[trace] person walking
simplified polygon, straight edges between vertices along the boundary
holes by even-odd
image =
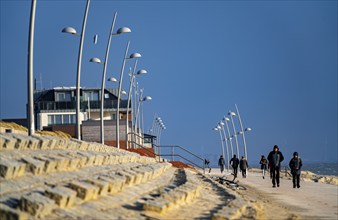
[[[208,168],[209,170],[209,174],[211,171],[211,167],[209,166],[210,162],[209,160],[205,159],[204,160],[205,168]]]
[[[300,176],[301,172],[302,162],[301,158],[299,157],[297,152],[294,152],[293,154],[293,158],[291,159],[289,163],[289,168],[290,166],[293,182],[293,188],[300,188]]]
[[[245,178],[246,178],[246,171],[248,167],[248,163],[245,157],[243,156],[242,155],[240,162],[239,167],[240,165],[240,169],[242,173],[242,177]]]
[[[268,163],[264,155],[263,156],[262,154],[261,159],[259,163],[261,164],[262,176],[262,178],[265,179],[265,173],[267,169],[267,165]]]
[[[268,160],[271,166],[270,171],[271,173],[272,171],[272,181],[273,187],[276,187],[276,182],[278,188],[280,185],[280,173],[281,163],[284,159],[284,157],[281,151],[279,151],[279,147],[276,145],[274,145],[273,151],[270,152],[268,156]]]
[[[234,173],[234,177],[236,178],[237,176],[239,161],[239,160],[235,154],[232,159],[229,161],[231,162],[229,162],[233,169]]]
[[[218,166],[220,167],[221,173],[223,173],[225,164],[225,159],[224,161],[223,155],[221,155],[218,161]]]

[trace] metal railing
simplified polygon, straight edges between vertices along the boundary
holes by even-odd
[[[164,157],[171,157],[171,161],[172,161],[176,160],[173,158],[178,157],[179,157],[188,162],[192,165],[201,169],[205,172],[205,164],[204,162],[205,160],[192,152],[180,146],[175,145],[169,146],[158,146],[154,144],[152,144],[153,148],[154,148],[155,152],[154,152],[148,149],[150,148],[145,147],[141,144],[135,142],[136,138],[138,138],[142,140],[144,140],[144,138],[138,134],[136,134],[132,132],[128,133],[129,134],[134,137],[133,140],[128,141],[135,149],[135,145],[136,146],[145,150],[151,154],[156,158],[158,158],[159,162],[166,158],[161,158]],[[175,153],[175,149],[179,149],[185,152],[189,155],[195,157],[193,158],[199,160],[202,162],[202,166],[199,165],[194,162],[181,154]],[[164,153],[166,154],[161,154],[161,149],[168,149],[166,148],[171,148],[171,152],[170,154]]]
[[[51,110],[55,111],[56,110],[75,110],[76,106],[76,102],[74,101],[61,101],[57,102],[53,101],[40,101],[35,103],[35,108],[38,110],[42,110],[46,111]],[[100,101],[90,101],[88,104],[88,101],[81,101],[80,106],[81,109],[89,109],[87,108],[94,109],[100,109]],[[117,101],[115,100],[105,100],[104,105],[104,109],[116,109],[117,107]],[[126,108],[127,106],[127,100],[121,100],[120,104],[120,108]]]

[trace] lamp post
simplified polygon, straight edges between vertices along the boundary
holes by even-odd
[[[236,109],[238,117],[240,124],[241,129],[241,133],[243,137],[244,153],[245,158],[248,160],[247,155],[246,141],[243,126],[239,112],[237,105],[235,104]]]
[[[230,121],[230,120],[229,118],[224,116],[223,119],[225,122],[226,127],[227,129],[228,135],[228,139],[230,143],[231,154],[233,157],[233,149],[232,140],[229,127],[228,125],[228,121]]]
[[[134,79],[136,82],[136,74],[135,74],[138,61],[138,58],[135,62],[133,70],[130,74],[130,81],[128,97],[127,105],[127,109],[126,126],[126,146],[128,150],[129,134],[128,136],[129,130],[129,107],[131,99],[132,93],[132,84],[134,83]],[[138,75],[146,74],[148,72],[145,70],[140,70],[137,72],[137,76]],[[131,119],[133,118],[132,116]],[[132,124],[133,126],[133,123]]]
[[[139,100],[136,114],[135,118],[135,122],[134,129],[136,134],[137,129],[137,125],[140,119],[139,118],[140,107],[141,103],[145,101],[149,101],[153,99],[149,96],[146,96],[142,98],[141,99],[142,95],[141,95]]]
[[[233,112],[229,111],[228,115],[229,115],[231,120],[234,134],[233,135],[235,138],[236,145],[237,151],[237,156],[239,159],[239,149],[237,136],[235,127],[234,123],[233,116],[235,116],[237,115]]]
[[[223,133],[224,139],[223,139],[226,145],[227,159],[228,164],[227,162],[228,172],[229,170],[229,164],[230,160],[229,155],[229,147],[227,141],[227,139],[224,126],[225,126],[225,124],[222,120],[221,122],[220,120],[219,125],[221,128],[222,131],[223,129]]]
[[[27,117],[28,121],[28,135],[32,135],[35,133],[34,112],[34,107],[33,76],[33,70],[34,40],[35,18],[36,4],[36,0],[32,0],[31,8],[30,21],[29,35],[28,56],[28,72],[27,70],[28,75],[27,79],[28,87],[27,85],[28,91],[27,97],[28,99]]]
[[[119,113],[120,109],[120,104],[122,85],[123,75],[124,71],[125,63],[127,59],[140,58],[142,54],[136,53],[131,54],[129,58],[127,56],[130,44],[130,41],[128,41],[125,53],[123,60],[122,65],[120,76],[118,93],[117,108],[116,128],[116,144],[117,148],[120,148],[119,137],[119,123],[120,117]]]
[[[78,56],[77,74],[76,87],[76,138],[81,141],[80,119],[80,85],[81,69],[82,53],[84,38],[88,13],[90,2],[90,0],[87,0],[87,2],[83,21],[82,30],[80,36],[80,42]],[[71,27],[67,27],[62,30],[63,33],[68,33],[74,35],[78,35],[75,29]]]
[[[129,33],[132,31],[127,27],[123,27],[117,30],[117,33],[113,33],[117,13],[115,12],[111,27],[107,44],[106,52],[105,57],[105,61],[102,63],[104,64],[103,69],[102,79],[101,90],[101,97],[100,116],[100,138],[101,144],[104,144],[104,90],[105,86],[106,72],[108,61],[110,47],[112,36],[121,34],[125,33]],[[92,58],[91,57],[90,62],[98,63],[101,64],[102,62],[97,58]]]
[[[221,140],[221,145],[222,149],[221,147],[222,153],[223,158],[225,158],[224,153],[224,149],[223,138],[221,132],[221,126],[218,125],[212,130],[219,131],[219,133]]]

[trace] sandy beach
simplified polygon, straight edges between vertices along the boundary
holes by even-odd
[[[301,187],[298,189],[292,187],[292,181],[281,174],[283,176],[280,183],[280,187],[273,188],[271,179],[268,172],[265,176],[264,180],[258,169],[254,169],[249,171],[246,178],[242,178],[241,172],[236,180],[238,180],[238,184],[243,185],[248,189],[246,190],[236,190],[236,192],[243,196],[246,200],[263,205],[267,220],[268,219],[286,219],[290,218],[297,219],[338,219],[338,186],[336,185],[312,181],[308,179],[301,181]],[[211,173],[207,175],[218,176],[222,176],[219,169],[212,169]]]

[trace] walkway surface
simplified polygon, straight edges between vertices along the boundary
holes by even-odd
[[[239,184],[246,186],[250,190],[240,191],[241,194],[253,197],[252,193],[256,192],[258,197],[266,203],[276,202],[291,212],[300,216],[304,219],[338,219],[338,186],[322,183],[306,181],[301,181],[301,188],[293,188],[292,180],[284,176],[280,183],[280,187],[273,188],[268,172],[263,180],[261,173],[252,171],[248,173],[247,178],[242,178],[241,174],[240,172],[237,179]],[[213,169],[211,174],[215,175],[219,175],[220,171],[217,169]],[[278,214],[275,215],[276,219],[278,219]]]

